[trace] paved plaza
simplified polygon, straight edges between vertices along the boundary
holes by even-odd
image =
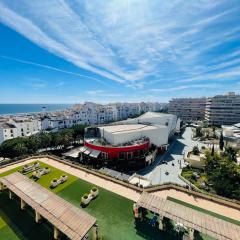
[[[200,149],[203,144],[192,140],[193,133],[191,128],[187,127],[184,132],[182,136],[176,136],[170,145],[168,151],[164,155],[158,156],[155,162],[152,166],[149,166],[139,172],[139,174],[145,177],[150,180],[152,184],[160,184],[168,182],[171,182],[183,185],[187,185],[184,181],[179,178],[179,174],[181,173],[181,168],[184,162],[183,157],[184,153],[191,150],[194,146],[198,146]],[[168,162],[166,163],[163,162]]]

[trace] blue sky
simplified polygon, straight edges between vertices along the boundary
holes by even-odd
[[[0,0],[0,103],[73,103],[87,101],[104,102],[127,101],[131,102],[144,101],[156,101],[165,102],[174,97],[187,97],[210,96],[231,91],[240,92],[240,0],[171,0],[111,0],[107,1],[95,0],[88,1],[80,0],[21,0],[21,4],[16,0]]]

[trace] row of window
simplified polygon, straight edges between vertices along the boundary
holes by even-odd
[[[136,158],[140,156],[142,156],[146,153],[146,149],[142,149],[140,150],[129,152],[121,152],[118,154],[118,158],[119,160],[123,160],[127,159],[130,160],[134,158]],[[109,157],[108,153],[104,152],[101,153],[103,159],[108,159]]]

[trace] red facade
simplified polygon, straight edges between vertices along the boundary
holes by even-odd
[[[118,158],[120,153],[134,152],[143,150],[145,152],[148,150],[149,146],[149,141],[145,142],[146,143],[136,145],[128,146],[115,147],[113,146],[102,146],[91,144],[93,143],[84,142],[84,145],[89,148],[93,150],[97,150],[108,154],[109,159]]]

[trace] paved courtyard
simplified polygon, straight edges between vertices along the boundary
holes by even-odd
[[[152,184],[159,184],[169,182],[178,183],[176,184],[186,185],[184,181],[183,181],[178,177],[181,172],[181,168],[184,162],[183,158],[183,154],[188,151],[192,149],[193,147],[198,145],[199,149],[203,144],[192,140],[193,133],[191,128],[188,126],[182,136],[176,136],[172,142],[167,152],[163,156],[158,156],[155,162],[152,166],[149,166],[144,169],[139,171],[139,174],[145,177],[150,180]],[[166,161],[167,164],[162,162]],[[165,173],[168,172],[168,175]]]

